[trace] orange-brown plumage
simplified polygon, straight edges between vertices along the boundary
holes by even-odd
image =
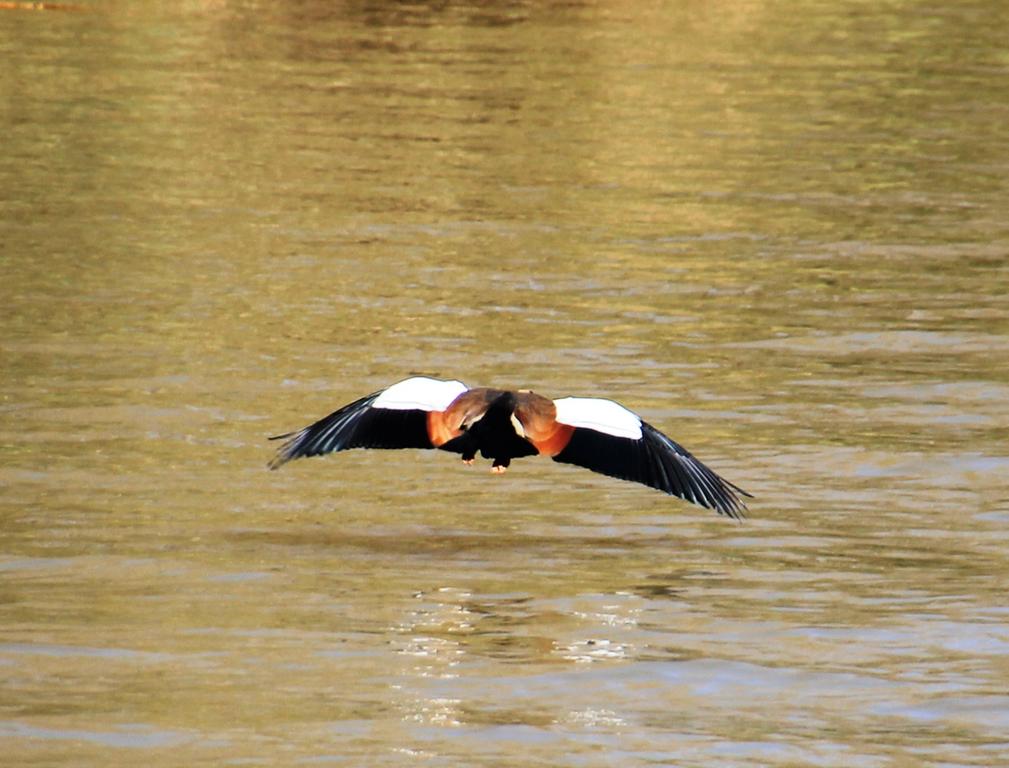
[[[536,448],[540,455],[554,456],[561,452],[570,440],[575,427],[558,423],[556,419],[556,407],[552,400],[530,391],[523,391],[516,394],[517,404],[515,415],[522,425],[526,437]]]
[[[427,412],[427,432],[433,447],[438,448],[447,442],[461,434],[457,428],[453,428],[447,412],[435,411]]]
[[[427,432],[433,446],[439,448],[449,441],[462,435],[474,419],[482,416],[486,411],[489,404],[500,391],[487,388],[476,388],[465,391],[458,396],[442,411],[429,411],[427,415]]]

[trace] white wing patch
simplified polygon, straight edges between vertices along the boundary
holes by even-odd
[[[575,427],[587,428],[613,436],[635,440],[641,439],[642,435],[640,417],[617,403],[607,399],[569,397],[553,401],[556,407],[556,420],[560,423]]]
[[[444,411],[457,397],[469,389],[462,382],[455,380],[444,381],[426,377],[412,377],[392,385],[386,389],[372,402],[371,407],[396,410]]]

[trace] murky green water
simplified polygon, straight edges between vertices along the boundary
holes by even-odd
[[[827,766],[999,765],[1009,748],[1009,301],[1009,58],[1000,3],[341,3],[86,3],[71,10],[0,9],[0,371],[0,746],[11,765],[257,765]],[[520,460],[503,479],[440,454],[355,452],[266,471],[267,435],[294,428],[412,372],[457,377],[473,385],[528,386],[551,396],[597,394],[622,400],[756,496],[749,521],[739,525],[653,492],[546,461]]]

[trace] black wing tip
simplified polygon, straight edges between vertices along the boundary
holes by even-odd
[[[698,459],[688,450],[648,423],[642,421],[643,441],[671,459],[675,464],[685,468],[690,466],[686,476],[681,476],[686,484],[683,494],[672,490],[666,491],[687,501],[712,510],[722,515],[738,521],[746,520],[748,508],[740,497],[753,498],[753,495],[722,477]]]
[[[287,454],[282,448],[267,464],[267,468],[272,471],[278,469],[294,457]]]
[[[276,470],[289,461],[308,455],[303,449],[302,438],[305,436],[306,430],[302,430],[268,437],[269,441],[287,438],[291,438],[279,448],[273,458],[268,462],[267,467],[271,470]]]
[[[747,519],[747,506],[736,498],[733,498],[731,504],[723,504],[715,507],[715,511],[724,516],[737,521],[741,522]]]
[[[294,438],[279,448],[275,456],[268,462],[267,467],[271,470],[279,469],[281,466],[297,456],[293,450],[295,446],[296,439],[300,432],[295,431],[266,437],[271,441],[289,438]]]
[[[715,498],[711,504],[700,501],[695,502],[701,506],[713,510],[719,514],[738,521],[747,519],[748,506],[738,497],[741,495],[751,499],[753,495],[744,491],[715,474],[716,479],[722,482],[718,489],[721,493],[721,498]]]
[[[267,468],[272,471],[279,469],[284,464],[292,458],[279,453],[271,459],[267,464]]]
[[[718,512],[738,521],[742,521],[747,518],[748,506],[738,497],[755,498],[752,494],[729,482],[719,477],[725,485],[725,491],[729,501],[724,510],[719,509]]]
[[[735,486],[732,486],[733,491],[726,488],[719,489],[725,493],[722,497],[714,499],[708,499],[701,496],[695,499],[678,489],[659,489],[670,495],[700,507],[711,510],[722,516],[741,522],[747,519],[748,506],[738,498],[735,492]],[[752,498],[752,495],[744,492],[746,496]]]

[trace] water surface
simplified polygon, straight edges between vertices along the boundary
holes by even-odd
[[[656,3],[255,3],[108,3],[1,11],[0,287],[0,741],[16,765],[849,765],[995,765],[1009,748],[1008,472],[1008,66],[997,3]],[[288,431],[413,372],[565,395],[618,398],[756,496],[742,525],[648,490],[545,461],[519,460],[504,478],[425,452],[355,452],[266,471],[269,434]]]

